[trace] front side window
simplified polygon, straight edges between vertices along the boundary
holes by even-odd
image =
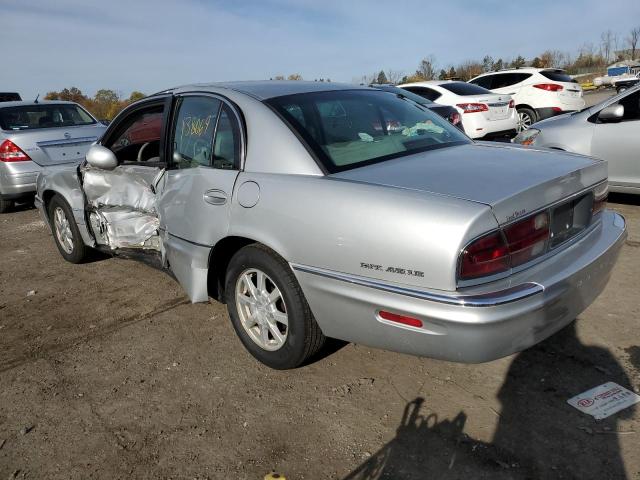
[[[461,144],[469,142],[468,138],[444,119],[413,101],[397,95],[381,91],[355,90],[306,93],[273,98],[267,101],[305,141],[327,170],[332,173],[432,149]]]
[[[217,99],[209,97],[197,97],[183,97],[178,100],[177,112],[174,129],[172,162],[178,168],[194,168],[200,166],[210,166],[212,161],[213,141],[219,113],[222,102]]]
[[[4,130],[20,130],[78,126],[95,124],[96,122],[86,111],[79,106],[74,104],[32,104],[34,105],[19,106],[0,108],[0,127]]]
[[[471,83],[490,90],[492,87],[492,80],[494,77],[494,75],[487,75],[470,81],[470,84]]]
[[[105,146],[113,151],[120,163],[135,163],[153,161],[160,161],[161,154],[160,149],[162,127],[164,115],[164,106],[156,105],[134,111],[119,122],[113,135],[108,139]]]

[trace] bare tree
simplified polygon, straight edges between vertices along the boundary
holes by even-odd
[[[400,83],[404,75],[403,72],[395,70],[389,69],[386,72],[386,76],[389,83],[396,85],[396,84]]]
[[[420,63],[418,68],[413,76],[420,77],[425,80],[431,80],[436,79],[438,75],[437,72],[435,58],[433,55],[428,55],[430,56],[424,58]]]
[[[628,42],[630,47],[631,53],[631,60],[634,60],[638,43],[638,41],[640,37],[640,27],[636,27],[631,30],[628,38]]]
[[[602,55],[607,62],[609,61],[615,42],[615,36],[610,29],[601,34],[601,47]]]

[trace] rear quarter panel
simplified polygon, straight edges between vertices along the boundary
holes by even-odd
[[[251,238],[268,246],[293,263],[368,277],[388,282],[430,289],[455,290],[457,261],[460,250],[468,240],[497,227],[497,223],[488,206],[444,196],[393,187],[387,187],[317,176],[245,173],[239,175],[233,201],[229,234]],[[237,192],[246,181],[256,182],[260,187],[259,201],[253,208],[245,208],[238,204]]]

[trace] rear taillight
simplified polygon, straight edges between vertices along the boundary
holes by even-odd
[[[588,197],[585,193],[580,200],[574,200],[530,216],[505,226],[501,229],[490,233],[470,243],[461,253],[459,265],[459,280],[469,280],[501,273],[524,264],[543,255],[556,246],[549,240],[558,238],[558,232],[555,237],[551,234],[550,222],[550,211],[554,216],[562,214],[562,210],[567,211],[566,207],[571,206],[572,217],[575,206]],[[593,197],[592,214],[596,214],[606,208],[608,192],[608,184],[604,182],[593,189]],[[584,228],[590,223],[584,220],[581,227],[574,223],[573,230]]]
[[[504,231],[511,257],[511,266],[514,267],[521,265],[543,254],[546,250],[547,242],[549,238],[549,216],[547,212],[543,212],[529,217],[506,227]]]
[[[515,107],[515,103],[514,100],[510,100],[509,105],[509,107],[510,109]]]
[[[471,279],[495,274],[506,271],[510,268],[510,260],[507,246],[501,231],[497,231],[483,237],[475,241],[466,248],[462,253],[462,257],[460,265],[460,279]]]
[[[463,113],[472,113],[479,112],[488,111],[488,107],[486,104],[480,103],[460,103],[462,104],[457,104],[457,107],[463,109]]]
[[[556,92],[564,90],[562,85],[548,83],[544,83],[542,84],[534,84],[533,87],[543,90],[552,92]]]
[[[454,125],[458,125],[461,121],[461,117],[459,113],[457,111],[452,113],[451,113],[449,117],[449,122]]]
[[[31,159],[29,156],[10,140],[5,140],[0,146],[0,161],[5,162],[9,162],[30,161]]]

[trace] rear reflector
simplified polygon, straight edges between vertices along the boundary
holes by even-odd
[[[5,140],[0,146],[0,161],[5,162],[9,162],[30,161],[31,159],[29,156],[10,140]]]
[[[379,313],[380,318],[389,321],[406,325],[419,328],[423,326],[423,322],[421,320],[411,317],[380,310]]]
[[[460,103],[462,104],[457,104],[457,107],[463,109],[463,113],[473,113],[477,112],[488,111],[488,107],[486,104],[480,103]]]
[[[561,91],[563,90],[563,86],[561,85],[548,83],[545,83],[541,84],[534,84],[533,87],[543,90],[553,92]]]

